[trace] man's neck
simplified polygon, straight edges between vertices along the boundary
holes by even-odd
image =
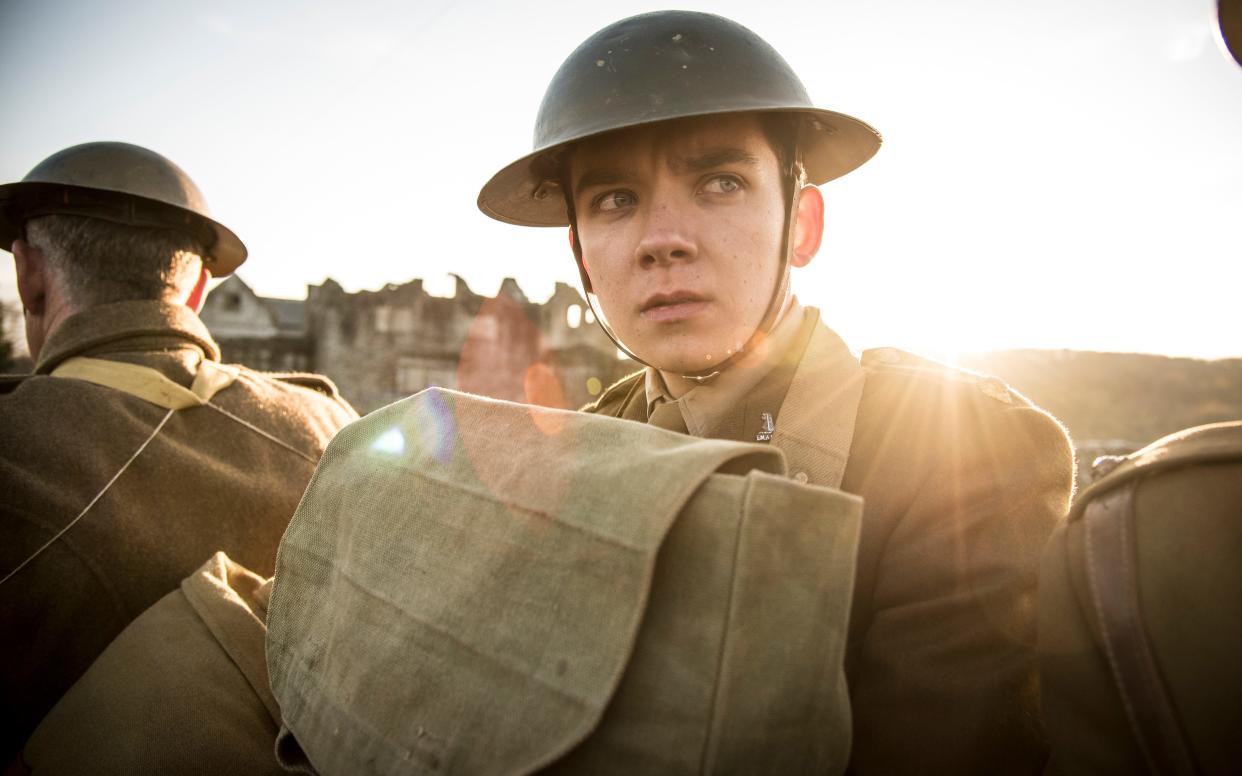
[[[766,336],[752,336],[748,349],[736,360],[729,364],[728,369],[760,367],[770,357],[771,340]],[[687,377],[679,373],[658,369],[670,397],[678,399],[697,386],[717,379],[719,373],[707,378],[698,379]],[[776,322],[772,325],[771,332],[779,328],[796,305],[796,298],[791,294],[785,301]]]
[[[61,293],[49,296],[43,313],[39,315],[28,315],[26,323],[28,349],[32,360],[37,364],[42,350],[53,334],[65,321],[78,314],[103,305],[75,303],[68,295]],[[147,302],[185,306],[186,292],[173,293],[160,298],[147,300],[143,299],[125,300],[121,301]]]
[[[44,345],[59,326],[79,310],[72,304],[68,296],[60,293],[50,293],[45,296],[42,310],[38,314],[27,312],[25,320],[27,344],[31,359],[37,363]]]

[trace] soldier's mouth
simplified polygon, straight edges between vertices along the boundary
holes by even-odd
[[[640,313],[645,319],[657,322],[673,322],[687,319],[700,313],[711,303],[709,298],[693,292],[680,290],[671,292],[652,295],[645,300],[641,306]]]

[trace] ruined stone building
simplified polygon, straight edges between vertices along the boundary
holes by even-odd
[[[560,282],[544,304],[529,302],[514,280],[506,278],[495,298],[476,294],[457,276],[455,293],[450,298],[428,295],[420,279],[374,291],[347,292],[333,280],[309,287],[305,301],[260,297],[236,275],[222,282],[208,297],[201,316],[221,346],[224,359],[266,371],[315,371],[329,376],[359,411],[364,413],[434,385],[510,400],[573,409],[591,400],[604,387],[635,368],[633,362],[618,359],[616,348],[598,327],[578,290]]]

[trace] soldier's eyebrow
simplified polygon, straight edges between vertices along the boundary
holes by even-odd
[[[758,166],[760,160],[755,155],[741,148],[719,148],[694,156],[676,158],[670,161],[670,166],[676,174],[697,173],[732,164],[742,164],[750,166]],[[591,187],[616,185],[635,179],[638,175],[628,170],[617,167],[598,167],[585,170],[574,184],[573,191],[578,192]]]
[[[694,156],[675,159],[672,164],[674,171],[680,173],[697,173],[732,164],[744,164],[750,166],[756,166],[760,163],[758,157],[740,148],[722,148]]]
[[[589,187],[613,185],[635,178],[633,174],[618,168],[601,168],[587,169],[578,179],[574,185],[574,191],[581,191]]]

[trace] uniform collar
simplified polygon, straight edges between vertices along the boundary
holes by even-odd
[[[672,402],[678,404],[688,432],[692,436],[708,438],[720,437],[723,430],[743,424],[741,419],[732,417],[746,408],[746,398],[774,368],[791,356],[796,362],[801,353],[792,353],[804,318],[804,310],[795,298],[760,351],[756,351],[710,380],[694,387],[677,399],[671,396],[663,379],[658,371],[650,367],[645,370],[645,389],[648,418],[659,403]]]
[[[779,404],[780,417],[769,442],[785,454],[789,472],[797,481],[829,487],[840,487],[851,447],[859,406],[864,388],[865,373],[858,360],[837,334],[819,321],[819,313],[814,307],[804,310],[802,325],[810,331],[805,348],[800,347],[801,338],[797,338],[784,356],[796,363],[781,362],[760,385],[761,401]],[[639,422],[648,421],[643,399],[639,394],[640,384],[636,379],[615,413],[619,417]],[[793,369],[788,384],[781,375],[787,369]]]
[[[72,315],[52,332],[42,350],[35,370],[35,374],[48,374],[60,363],[71,357],[133,349],[131,340],[144,339],[164,350],[190,346],[200,349],[207,360],[218,361],[220,356],[219,348],[199,317],[186,306],[153,301],[127,301],[96,306]]]
[[[865,374],[858,360],[835,332],[822,324],[816,325],[781,404],[781,417],[770,442],[785,453],[791,474],[799,481],[829,487],[840,487],[851,447],[858,410],[864,388]],[[811,310],[817,321],[818,311]]]

